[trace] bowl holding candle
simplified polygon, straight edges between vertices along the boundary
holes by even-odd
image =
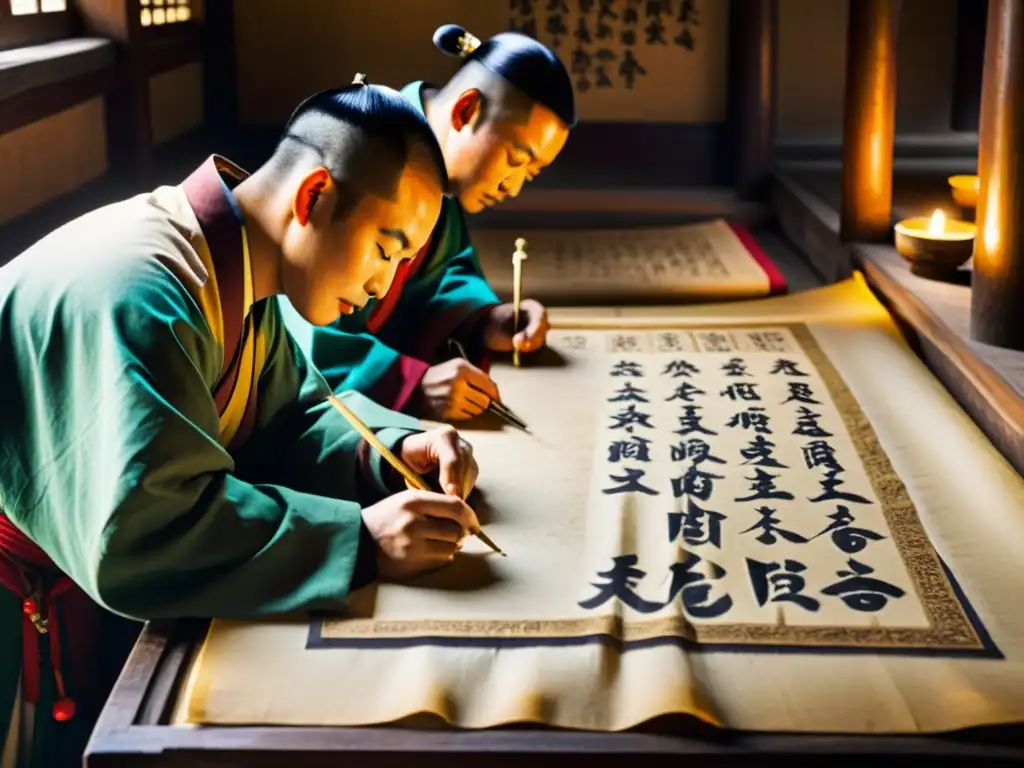
[[[952,192],[953,201],[958,205],[964,208],[976,208],[978,196],[980,188],[980,178],[976,175],[955,175],[947,178]]]
[[[941,210],[937,210],[929,217],[915,217],[900,221],[894,226],[896,250],[910,263],[912,273],[924,277],[944,279],[953,275],[972,256],[977,226],[973,223],[947,218]]]

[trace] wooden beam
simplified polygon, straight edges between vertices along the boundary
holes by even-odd
[[[742,200],[764,200],[770,187],[774,156],[776,119],[776,81],[778,38],[778,0],[732,0],[730,4],[728,116],[735,160],[735,174],[737,193]]]
[[[897,31],[901,0],[856,0],[849,3],[843,145],[842,188],[840,235],[844,241],[879,241],[889,238],[891,217],[893,153],[896,97]]]
[[[951,124],[953,131],[977,131],[979,124],[987,13],[989,4],[987,0],[957,0],[956,39]]]
[[[975,244],[972,283],[971,334],[973,340],[1024,351],[1024,185],[1024,68],[1024,4],[1019,0],[991,0],[987,26],[979,137],[979,164],[980,187],[977,212],[978,234]]]
[[[204,77],[204,111],[207,124],[216,138],[221,141],[233,137],[238,131],[238,103],[237,72],[233,0],[206,0],[203,39]]]

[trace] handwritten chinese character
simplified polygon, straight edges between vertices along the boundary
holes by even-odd
[[[855,520],[848,507],[841,505],[837,505],[837,511],[827,517],[834,522],[812,538],[829,534],[834,545],[841,551],[847,554],[852,554],[863,550],[867,545],[868,541],[878,541],[887,537],[868,529],[851,526]]]
[[[874,569],[851,558],[848,562],[849,570],[841,570],[836,573],[842,579],[821,590],[822,594],[839,597],[847,606],[853,610],[872,613],[882,610],[890,599],[903,597],[905,593],[903,589],[880,579],[869,577]]]
[[[632,468],[623,468],[625,475],[613,475],[609,474],[609,479],[619,484],[610,488],[602,489],[602,493],[606,495],[615,495],[629,493],[640,493],[651,496],[655,495],[659,495],[659,492],[647,486],[643,485],[641,481],[644,477],[646,471]]]
[[[777,536],[792,543],[807,543],[808,539],[799,534],[781,527],[780,522],[775,518],[776,510],[763,505],[756,510],[761,516],[759,521],[740,533],[747,533],[760,529],[761,533],[754,538],[761,543],[767,545],[775,544],[778,540]]]
[[[790,602],[812,612],[817,612],[820,607],[820,601],[802,593],[806,587],[806,579],[801,575],[806,569],[804,563],[787,558],[783,563],[773,562],[764,563],[746,557],[747,567],[751,585],[759,607],[769,602]]]
[[[599,578],[604,579],[603,583],[590,583],[598,590],[596,595],[579,603],[583,609],[592,610],[599,607],[614,598],[640,613],[653,613],[661,607],[659,604],[648,601],[636,594],[635,590],[640,580],[646,576],[645,572],[637,567],[638,557],[634,554],[614,556],[612,568],[598,573]]]
[[[780,490],[776,487],[775,480],[779,475],[766,472],[760,468],[755,468],[755,477],[746,477],[751,483],[750,488],[752,492],[749,496],[735,498],[735,501],[741,502],[765,499],[793,500],[795,496],[787,491]]]

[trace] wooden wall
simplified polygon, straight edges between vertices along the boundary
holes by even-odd
[[[103,175],[108,169],[105,99],[101,96],[0,135],[0,226]],[[194,62],[155,74],[149,78],[150,107],[153,143],[157,148],[203,124],[203,83],[201,62]],[[201,18],[203,10],[203,0],[194,1],[194,7]]]
[[[288,0],[234,0],[240,123],[251,126],[277,125],[307,93],[349,80],[356,71],[366,72],[371,81],[397,86],[414,79],[442,79],[455,64],[432,47],[431,34],[440,23],[457,22],[479,36],[490,35],[508,26],[508,0]],[[838,137],[841,133],[848,0],[780,0],[778,133],[780,141]],[[696,46],[692,53],[669,49],[663,57],[646,58],[654,75],[641,79],[634,90],[619,88],[596,97],[593,90],[581,99],[581,114],[587,121],[705,123],[724,120],[728,0],[696,0],[701,23],[695,28]],[[944,131],[949,128],[955,30],[955,0],[904,0],[900,39],[898,131],[904,132]],[[568,61],[570,44],[560,46]],[[536,0],[535,7],[543,10],[544,0]]]

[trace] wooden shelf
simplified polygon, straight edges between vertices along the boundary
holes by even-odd
[[[797,246],[834,277],[852,268],[861,269],[873,291],[903,325],[909,340],[916,345],[924,361],[1018,472],[1024,475],[1024,352],[996,348],[970,340],[970,271],[962,270],[954,282],[932,281],[912,274],[906,261],[890,245],[842,244],[838,235],[838,214],[833,206],[788,174],[776,174],[775,206],[782,228]]]

